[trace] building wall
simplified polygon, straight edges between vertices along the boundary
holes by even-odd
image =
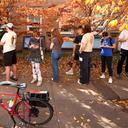
[[[16,23],[15,26],[16,27],[15,30],[17,33],[19,33],[21,34],[18,34],[18,38],[17,43],[17,50],[20,51],[23,49],[23,38],[26,34],[27,36],[27,33],[21,33],[23,32],[27,31],[27,26],[24,24],[21,25],[20,22],[27,22],[27,17],[25,17],[23,18],[22,16],[17,19],[15,17],[16,13],[15,15],[15,12],[11,12],[10,15],[10,22]],[[44,2],[43,5],[35,5],[35,3],[33,7],[37,7],[39,8],[41,7],[46,8],[54,4],[54,5],[59,4],[65,3],[67,0],[46,0],[45,4]],[[45,42],[47,48],[49,48],[50,43],[51,41],[50,42],[50,37],[46,36],[48,35],[45,33],[50,31],[46,29],[43,29],[42,32],[41,32],[44,37],[45,35],[46,42],[46,44]],[[53,21],[53,26],[57,28],[59,27],[59,24],[57,22]],[[43,19],[43,22],[47,22],[47,20]],[[18,20],[18,22],[15,21]]]

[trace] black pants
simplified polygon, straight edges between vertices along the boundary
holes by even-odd
[[[121,74],[122,73],[122,69],[125,59],[126,61],[125,68],[125,72],[128,73],[128,50],[121,49],[120,54],[120,58],[118,62],[117,69],[117,74]]]
[[[80,83],[84,84],[88,84],[90,79],[90,73],[91,59],[91,52],[82,52],[80,55],[80,59],[81,57],[80,62]]]
[[[114,75],[113,74],[112,65],[112,56],[101,56],[101,61],[102,73],[105,73],[106,69],[106,64],[108,69],[109,75],[110,76]]]

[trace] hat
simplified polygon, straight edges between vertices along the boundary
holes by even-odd
[[[6,24],[6,27],[11,28],[14,26],[13,23],[10,23]]]

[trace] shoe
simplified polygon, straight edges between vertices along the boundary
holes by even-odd
[[[101,79],[105,79],[105,75],[103,73],[100,77]]]
[[[52,81],[58,83],[60,81],[58,80],[54,80],[52,77],[51,79]]]
[[[74,73],[73,74],[73,69],[71,68],[70,70],[65,73],[68,75],[73,75]]]
[[[38,81],[37,84],[38,87],[42,85],[42,81]]]
[[[18,81],[18,77],[17,79],[16,77],[12,75],[10,78],[10,79],[14,81]]]
[[[82,85],[82,82],[81,84],[79,79],[77,82],[79,85]]]
[[[6,71],[5,70],[2,74],[2,75],[6,75]]]
[[[6,75],[6,71],[5,70],[2,74],[2,75]],[[13,76],[13,72],[11,70],[10,75],[11,76]]]
[[[117,79],[121,79],[122,77],[122,75],[121,74],[117,74]]]
[[[37,82],[37,79],[34,79],[34,77],[30,83],[32,84]]]
[[[110,77],[108,81],[109,84],[112,84],[113,82],[112,78]]]
[[[13,72],[11,70],[10,75],[10,77],[13,76]]]
[[[82,84],[84,83],[79,82],[81,81],[79,80],[76,82],[80,85],[88,85],[88,83]]]

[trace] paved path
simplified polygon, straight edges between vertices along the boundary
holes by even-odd
[[[44,82],[43,87],[38,88],[34,85],[28,86],[27,91],[32,90],[48,90],[50,93],[51,101],[50,101],[54,108],[54,116],[52,120],[46,125],[39,128],[128,128],[128,113],[122,111],[120,107],[119,106],[115,106],[110,100],[106,100],[105,95],[101,95],[104,93],[102,93],[103,89],[102,88],[98,89],[98,86],[94,86],[100,81],[94,81],[89,85],[85,87],[86,86],[81,86],[77,85],[75,81],[68,81],[65,85],[65,82],[57,83],[58,84],[54,83],[46,77],[45,79],[44,77],[45,84]],[[0,124],[5,128],[11,128],[12,123],[6,113],[0,108]],[[113,86],[114,87],[104,87],[109,85],[103,85],[105,92],[105,88],[107,89],[106,94],[108,90],[108,88],[115,90],[119,90],[117,88],[118,82],[115,82]],[[15,89],[2,87],[1,86],[0,91],[6,90],[7,91],[15,92]],[[117,91],[113,93],[115,94],[114,95],[118,97],[118,91]],[[124,83],[128,81],[126,81],[121,81],[119,84]],[[127,86],[124,90],[126,91],[128,90]],[[20,81],[23,81],[24,77],[23,79],[22,77]],[[102,80],[100,83],[104,83]],[[29,82],[30,78],[28,78]],[[111,93],[113,92],[111,89]]]

